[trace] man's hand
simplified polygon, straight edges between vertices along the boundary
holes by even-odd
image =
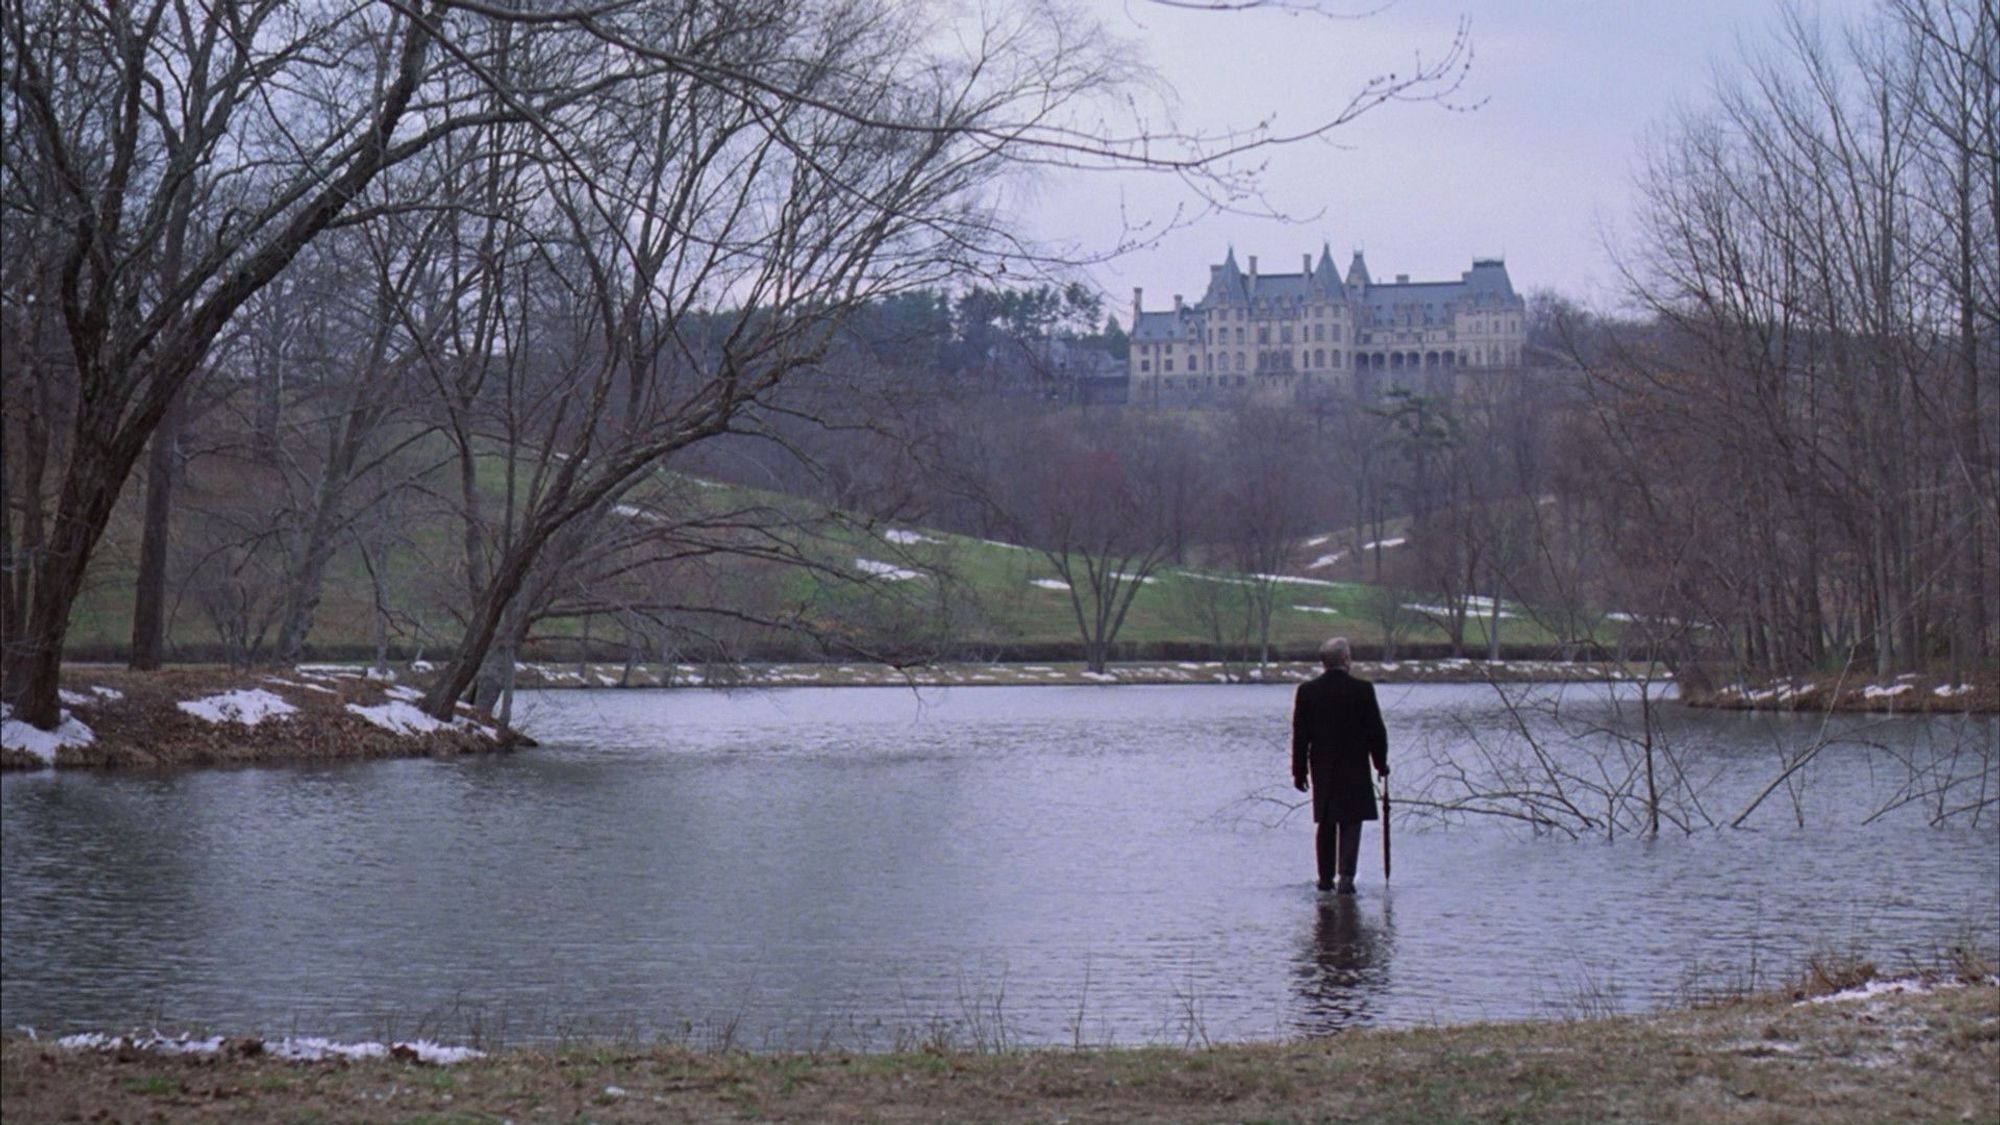
[[[1293,781],[1296,791],[1305,792],[1308,790],[1308,782],[1306,778],[1295,776]]]

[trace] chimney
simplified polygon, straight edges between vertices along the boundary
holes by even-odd
[[[1309,278],[1313,272],[1310,252],[1302,255],[1302,276]]]
[[[1258,269],[1258,261],[1257,256],[1251,254],[1248,258],[1248,280],[1250,292],[1254,295],[1257,283]]]
[[[1183,310],[1183,296],[1180,294],[1175,294],[1173,298],[1174,310],[1176,317],[1180,316]]]
[[[1133,290],[1132,315],[1132,329],[1136,330],[1141,315],[1142,293],[1142,287],[1135,286]]]
[[[1396,284],[1409,284],[1409,274],[1396,274]]]

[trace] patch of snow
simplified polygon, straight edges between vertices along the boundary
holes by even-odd
[[[264,682],[281,686],[293,687],[325,694],[339,695],[337,690],[319,684],[295,681],[276,677],[266,677]]]
[[[1406,603],[1402,608],[1425,614],[1440,616],[1448,616],[1451,611],[1446,607],[1426,604]],[[1485,600],[1474,597],[1467,599],[1466,612],[1470,616],[1482,619],[1491,615],[1491,603],[1487,601],[1487,608],[1483,611],[1474,603]],[[1497,615],[1501,618],[1515,618],[1515,613],[1502,610]]]
[[[384,694],[390,698],[415,703],[423,698],[423,692],[413,687],[407,686],[395,686],[385,690]]]
[[[380,669],[368,668],[364,674],[366,679],[370,681],[394,683],[397,679],[397,675],[393,669],[384,668]]]
[[[658,524],[668,522],[661,515],[629,504],[620,504],[613,507],[614,514],[627,518],[649,523]]]
[[[1317,613],[1331,615],[1337,615],[1339,611],[1331,607],[1302,605],[1295,605],[1291,607],[1297,611],[1312,613]]]
[[[374,707],[348,703],[345,709],[382,728],[398,734],[430,733],[454,725],[434,718],[409,702],[397,700]]]
[[[399,1056],[437,1065],[447,1065],[485,1056],[483,1052],[473,1048],[443,1045],[422,1039],[386,1045],[378,1042],[344,1043],[320,1037],[288,1037],[260,1041],[262,1054],[293,1061],[323,1061],[331,1059],[371,1059]],[[156,1032],[118,1036],[92,1032],[68,1035],[56,1040],[56,1047],[72,1050],[112,1050],[124,1047],[157,1054],[218,1054],[228,1042],[220,1036],[196,1040],[187,1036],[169,1037]]]
[[[1307,564],[1307,569],[1323,569],[1334,565],[1346,556],[1344,551],[1340,551],[1321,556]]]
[[[0,746],[26,751],[50,765],[54,764],[57,751],[65,746],[80,747],[94,743],[94,731],[67,711],[59,711],[59,724],[54,731],[44,731],[26,722],[11,719],[11,707],[0,703]]]
[[[1365,551],[1378,549],[1391,549],[1403,546],[1408,540],[1403,537],[1398,537],[1370,542],[1362,545],[1361,550]]]
[[[1070,589],[1069,584],[1059,579],[1045,578],[1033,579],[1030,584],[1038,588],[1061,591]]]
[[[922,578],[919,572],[884,562],[862,558],[855,558],[854,563],[856,568],[869,575],[892,581],[902,581]]]
[[[297,708],[278,695],[261,689],[245,689],[176,703],[179,710],[210,723],[235,723],[254,727],[268,718],[285,716],[296,712]]]
[[[297,673],[313,678],[358,678],[361,674],[348,666],[329,664],[301,664],[294,667]]]
[[[934,544],[942,543],[942,540],[913,531],[901,529],[889,529],[883,533],[883,537],[886,541],[901,545],[911,545],[923,543]]]
[[[1256,575],[1258,579],[1280,584],[1289,584],[1322,587],[1337,587],[1345,584],[1326,580],[1286,575]]]
[[[192,1039],[184,1035],[170,1039],[155,1032],[147,1035],[111,1036],[100,1033],[80,1033],[61,1037],[55,1042],[58,1048],[74,1050],[103,1050],[114,1049],[127,1042],[136,1049],[163,1054],[213,1054],[221,1050],[224,1040],[219,1036],[203,1039]]]
[[[107,702],[116,702],[124,699],[124,693],[116,689],[103,686],[92,686],[90,690]]]
[[[1331,540],[1332,536],[1328,534],[1313,537],[1307,540],[1305,544],[1308,547],[1319,547]]]
[[[1973,691],[1973,685],[1965,683],[1960,683],[1953,685],[1940,685],[1934,689],[1933,694],[1942,698],[1947,698]]]
[[[1865,699],[1893,698],[1907,693],[1913,690],[1913,685],[1909,683],[1898,683],[1890,686],[1870,685],[1865,687],[1862,693]]]
[[[1327,580],[1288,575],[1254,574],[1246,577],[1195,572],[1183,572],[1186,577],[1204,581],[1247,586],[1259,582],[1275,584],[1289,584],[1333,588],[1345,584]]]
[[[1880,996],[1894,994],[1922,995],[1941,990],[1965,986],[1965,982],[1956,980],[1928,982],[1918,978],[1873,979],[1857,987],[1826,995],[1808,998],[1798,1002],[1794,1006],[1834,1003],[1869,999]],[[2000,978],[1988,977],[1988,983],[2000,983]]]
[[[59,689],[58,694],[61,703],[72,707],[90,705],[99,701],[94,697],[65,689]]]
[[[415,660],[409,663],[410,670],[414,672],[429,672],[434,670],[435,666],[432,662],[424,660]]]
[[[1079,674],[1082,678],[1098,682],[1114,682],[1119,678],[1110,672],[1094,672],[1086,670]]]

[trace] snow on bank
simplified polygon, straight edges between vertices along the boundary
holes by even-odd
[[[917,579],[923,577],[919,572],[884,562],[862,558],[855,558],[854,563],[856,568],[869,575],[891,581],[901,581]]]
[[[266,677],[264,682],[281,686],[293,687],[318,693],[338,695],[340,693],[335,689],[318,684],[295,681],[278,677]]]
[[[1874,979],[1856,987],[1825,995],[1811,997],[1798,1002],[1793,1006],[1814,1005],[1872,999],[1884,995],[1901,994],[1920,995],[1947,989],[1966,987],[1969,982],[1959,979],[1927,981],[1917,976],[1891,979]],[[2000,976],[1990,976],[1980,983],[2000,986]]]
[[[346,710],[359,716],[372,724],[397,734],[425,734],[448,728],[454,724],[436,719],[408,701],[398,699],[385,704],[368,706],[350,703],[345,705]]]
[[[81,747],[95,742],[95,731],[67,711],[60,711],[60,723],[54,731],[43,731],[26,722],[11,719],[11,707],[0,703],[0,747],[22,750],[53,766],[57,751],[64,747]]]
[[[1260,584],[1283,584],[1330,588],[1337,588],[1349,584],[1326,580],[1292,575],[1254,574],[1243,576],[1215,574],[1191,571],[1185,571],[1183,576],[1196,580],[1243,586]]]
[[[1061,591],[1070,590],[1069,584],[1059,579],[1045,578],[1033,579],[1030,584],[1038,588]]]
[[[296,714],[297,708],[276,694],[260,689],[244,689],[176,703],[179,710],[213,724],[231,722],[253,727],[268,718]]]
[[[931,544],[941,544],[942,540],[913,531],[901,529],[888,529],[883,534],[883,538],[888,542],[900,545]]]
[[[172,1038],[154,1032],[119,1036],[91,1033],[74,1034],[57,1039],[56,1045],[62,1049],[107,1051],[127,1048],[156,1054],[215,1055],[228,1048],[247,1055],[263,1054],[286,1060],[308,1061],[376,1059],[392,1057],[445,1066],[482,1057],[486,1053],[469,1047],[449,1046],[422,1039],[385,1045],[378,1042],[343,1043],[320,1037],[288,1037],[280,1039],[251,1039],[231,1041],[219,1036],[196,1040],[184,1035]]]
[[[1362,545],[1361,550],[1366,551],[1380,549],[1391,549],[1404,546],[1408,540],[1403,537],[1398,537],[1372,541]]]

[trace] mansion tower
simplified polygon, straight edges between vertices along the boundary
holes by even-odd
[[[1526,336],[1525,302],[1512,289],[1503,260],[1477,258],[1458,281],[1412,282],[1402,274],[1392,283],[1374,282],[1357,250],[1343,279],[1324,246],[1316,264],[1305,254],[1300,273],[1260,274],[1257,257],[1249,256],[1247,273],[1239,268],[1232,248],[1222,264],[1211,267],[1207,292],[1192,306],[1176,294],[1172,311],[1142,311],[1142,290],[1134,288],[1128,401],[1135,404],[1187,403],[1250,394],[1302,397],[1330,389],[1378,390],[1390,385],[1447,390],[1459,369],[1512,367],[1519,363]]]

